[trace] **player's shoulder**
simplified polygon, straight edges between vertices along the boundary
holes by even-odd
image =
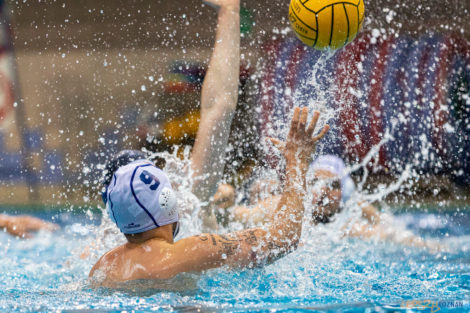
[[[109,251],[100,257],[93,267],[92,268],[89,274],[89,277],[93,277],[97,275],[98,274],[102,276],[102,275],[106,275],[110,268],[114,266],[115,264],[115,260],[122,254],[121,249],[122,249],[120,246]]]

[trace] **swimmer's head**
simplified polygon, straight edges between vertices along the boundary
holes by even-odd
[[[341,211],[345,204],[349,199],[354,191],[354,184],[348,173],[344,162],[338,157],[331,155],[324,155],[316,159],[311,165],[312,175],[308,181],[308,185],[312,193],[312,200],[314,207],[313,216],[316,222],[323,223],[327,223],[333,215]]]
[[[165,173],[146,158],[146,154],[142,152],[134,150],[124,150],[117,154],[106,166],[103,182],[104,186],[103,199],[107,210],[111,218],[125,235],[130,235],[139,234],[169,224],[174,224],[173,229],[173,234],[175,237],[179,229],[178,219],[179,219],[176,203],[176,198],[168,177]]]

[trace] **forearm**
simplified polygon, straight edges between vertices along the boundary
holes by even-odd
[[[193,191],[199,199],[205,202],[214,194],[223,172],[225,163],[225,151],[230,131],[231,124],[235,110],[238,97],[239,69],[240,65],[239,56],[240,37],[239,6],[235,5],[220,8],[215,46],[203,85],[201,100],[201,120],[192,154],[191,164],[195,180]]]
[[[201,220],[202,224],[202,231],[205,232],[217,232],[219,227],[219,224],[217,223],[217,219],[212,209],[206,209],[200,211],[200,215],[199,216]]]
[[[232,111],[235,109],[238,97],[239,72],[240,62],[240,29],[239,4],[220,8],[218,16],[218,24],[214,48],[202,89],[201,100],[201,110],[203,114],[207,111],[215,107],[224,109],[226,111]]]
[[[0,228],[5,228],[9,226],[11,221],[11,218],[9,216],[2,214],[0,214]]]
[[[271,216],[271,225],[268,231],[272,237],[273,243],[280,248],[282,255],[288,253],[296,248],[300,239],[302,228],[302,222],[304,211],[303,198],[305,194],[304,181],[305,174],[308,167],[308,163],[297,160],[288,160],[286,171],[287,180],[282,195],[276,209]]]
[[[180,240],[176,244],[177,255],[183,256],[181,264],[178,265],[177,272],[182,272],[201,271],[226,265],[233,268],[240,267],[253,267],[265,262],[266,248],[266,231],[259,229],[250,229],[224,235],[210,234],[202,234]],[[190,254],[191,258],[186,257]]]
[[[259,202],[251,207],[240,206],[233,209],[233,213],[235,221],[241,222],[245,224],[247,223],[256,224],[272,222],[271,217],[278,204],[280,200],[280,196],[274,196]]]

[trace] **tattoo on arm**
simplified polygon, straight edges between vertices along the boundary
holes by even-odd
[[[202,234],[197,236],[198,239],[205,242],[211,242],[213,246],[218,248],[219,253],[223,253],[228,257],[235,255],[239,250],[242,243],[244,242],[252,247],[250,259],[252,263],[248,267],[255,267],[264,265],[264,264],[273,262],[290,250],[278,245],[275,238],[264,238],[264,236],[256,230],[246,230],[237,234],[213,235],[215,234]]]
[[[217,246],[222,248],[223,253],[227,256],[231,256],[235,254],[240,247],[240,243],[243,241],[252,246],[257,245],[259,241],[255,230],[247,230],[240,236],[235,236],[230,234],[222,235],[204,234],[196,236],[202,241],[211,241],[213,246]]]
[[[227,236],[223,235],[219,235],[217,239],[217,244],[221,243],[220,244],[226,256],[233,256],[239,247],[239,240],[235,238],[230,238]],[[215,242],[215,236],[213,236]]]
[[[207,241],[209,238],[205,235],[201,235],[203,234],[195,236],[200,239],[202,241]]]
[[[246,242],[251,245],[254,245],[258,243],[258,238],[257,240],[256,234],[254,230],[249,230],[243,235],[244,237],[245,242]]]
[[[202,241],[208,241],[210,236],[210,238],[213,246],[222,246],[224,250],[224,253],[232,255],[238,247],[238,244],[240,240],[236,238],[230,238],[229,236],[225,235],[215,235],[211,234],[207,235],[204,234],[196,236],[198,238]]]
[[[237,238],[230,238],[229,236],[225,235],[219,235],[220,238],[225,241],[232,242],[237,242],[240,240]]]
[[[217,244],[216,240],[214,236],[214,235],[210,235],[210,236],[212,240],[212,243],[215,247]]]

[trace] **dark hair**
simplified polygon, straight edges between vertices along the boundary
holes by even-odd
[[[328,215],[322,213],[318,214],[312,214],[313,222],[317,224],[325,224],[330,223],[332,218],[337,214],[343,211],[343,206],[340,205],[340,206],[337,211],[332,213]]]
[[[122,150],[106,163],[105,170],[104,170],[102,182],[104,186],[108,186],[112,179],[114,172],[121,167],[126,165],[134,161],[148,158],[147,157],[147,154],[141,151],[137,150]]]
[[[326,224],[331,222],[330,217],[332,216],[328,216],[321,214],[322,215],[317,215],[313,214],[313,220],[315,224]]]

